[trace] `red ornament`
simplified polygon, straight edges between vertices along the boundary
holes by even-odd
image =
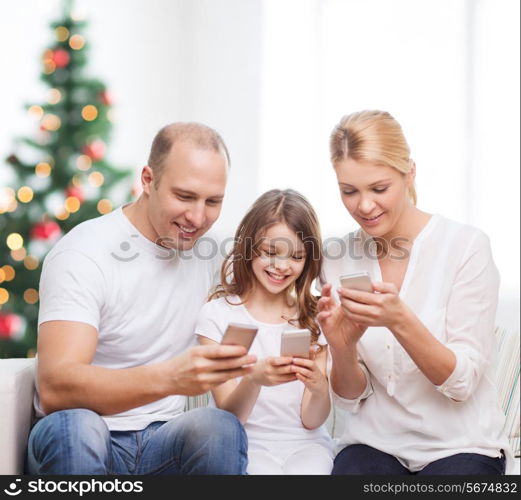
[[[82,152],[91,158],[92,160],[97,161],[101,160],[104,156],[105,152],[105,146],[104,142],[98,139],[86,145],[82,148]]]
[[[32,227],[31,232],[31,238],[41,240],[52,240],[58,238],[61,234],[61,229],[59,225],[54,221],[43,221],[37,223]]]
[[[99,96],[103,104],[107,106],[111,106],[113,101],[112,102],[112,97],[111,93],[107,90],[105,90],[101,92]]]
[[[52,59],[57,67],[62,68],[67,66],[70,60],[70,58],[69,54],[66,50],[62,49],[58,49],[53,52]]]
[[[19,316],[12,314],[0,313],[0,338],[14,338],[15,334],[19,333],[22,327],[22,322]]]
[[[82,204],[85,199],[85,197],[84,192],[82,188],[77,186],[70,186],[66,189],[65,193],[65,197],[69,197],[72,196],[77,198]]]

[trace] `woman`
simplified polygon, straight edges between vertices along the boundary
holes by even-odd
[[[344,117],[332,132],[330,143],[331,157],[344,205],[361,227],[342,241],[340,251],[328,247],[321,279],[322,287],[318,318],[329,345],[332,357],[331,386],[336,405],[347,410],[345,430],[340,440],[341,450],[335,460],[332,474],[502,474],[514,463],[507,439],[501,432],[504,417],[498,406],[493,374],[494,326],[499,280],[487,236],[481,230],[417,209],[414,183],[415,166],[400,126],[388,112],[363,111]],[[339,275],[367,271],[372,279],[373,293],[339,287]]]

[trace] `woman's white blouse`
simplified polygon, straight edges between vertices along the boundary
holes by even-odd
[[[349,444],[362,443],[391,454],[412,471],[418,471],[434,460],[459,453],[477,453],[497,458],[503,449],[507,458],[507,473],[513,465],[513,456],[503,431],[504,415],[500,409],[494,379],[494,327],[499,281],[498,271],[493,261],[488,237],[475,227],[458,223],[435,214],[416,238],[410,251],[409,262],[399,296],[437,339],[454,352],[457,360],[455,369],[443,384],[435,386],[427,379],[386,327],[369,327],[357,345],[361,365],[368,376],[368,383],[362,395],[355,400],[347,400],[331,392],[336,406],[347,410],[344,431],[338,442],[338,451]],[[325,259],[321,282],[333,284],[333,291],[340,286],[339,275],[368,270],[373,281],[382,281],[375,243],[364,231],[359,230],[341,239],[330,241],[325,249]]]

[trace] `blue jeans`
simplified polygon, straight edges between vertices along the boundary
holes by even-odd
[[[460,453],[434,461],[418,472],[411,472],[405,467],[393,456],[366,445],[358,444],[348,446],[341,451],[335,459],[332,474],[337,475],[464,475],[501,475],[505,473],[505,457],[495,458],[473,453]]]
[[[247,459],[247,439],[244,429],[236,417],[230,413],[214,408],[197,408],[189,411],[167,422],[154,422],[141,431],[109,431],[103,419],[95,412],[85,409],[74,409],[55,412],[39,420],[30,432],[26,465],[27,474],[81,475],[124,474],[144,475],[149,474],[181,475],[196,474],[241,475],[246,473]]]

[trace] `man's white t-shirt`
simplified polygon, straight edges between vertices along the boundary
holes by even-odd
[[[324,424],[313,430],[308,430],[303,426],[300,415],[302,399],[305,387],[301,381],[298,380],[274,386],[263,386],[247,421],[244,425],[247,434],[250,449],[255,449],[265,441],[293,443],[296,447],[301,446],[303,441],[319,444],[332,453],[333,443]],[[220,343],[229,322],[255,325],[259,329],[248,353],[257,355],[258,360],[273,356],[280,356],[281,338],[282,331],[296,329],[288,323],[272,324],[259,321],[252,316],[236,295],[228,298],[232,305],[223,297],[209,302],[201,309],[195,329],[195,333]],[[320,335],[319,344],[326,345],[325,337]]]
[[[127,368],[161,362],[175,357],[196,343],[193,334],[198,312],[207,299],[209,289],[216,283],[220,260],[218,242],[206,234],[190,251],[180,252],[158,246],[139,233],[120,208],[111,213],[78,225],[62,238],[49,253],[44,262],[40,283],[40,303],[38,324],[56,320],[76,321],[91,325],[98,330],[98,343],[92,365],[115,369]],[[114,415],[103,417],[110,430],[141,430],[154,421],[167,421],[184,412],[185,396],[175,395]],[[37,391],[35,398],[36,416],[43,416]]]

